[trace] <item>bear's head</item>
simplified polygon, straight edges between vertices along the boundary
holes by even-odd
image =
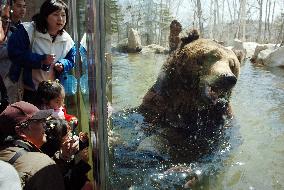
[[[176,125],[198,122],[207,122],[211,123],[223,117],[223,115],[228,113],[229,107],[229,101],[232,89],[236,83],[240,72],[240,63],[235,53],[214,41],[207,39],[199,39],[189,36],[189,40],[184,39],[181,47],[171,54],[167,61],[163,66],[156,82],[149,90],[144,97],[139,109],[145,117],[146,121],[153,123],[165,123]]]

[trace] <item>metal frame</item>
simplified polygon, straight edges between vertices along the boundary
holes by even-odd
[[[107,121],[107,110],[106,87],[106,66],[104,53],[105,51],[105,40],[104,17],[104,0],[86,0],[87,4],[86,19],[86,32],[87,48],[88,70],[89,99],[90,107],[89,125],[91,133],[91,138],[93,154],[93,172],[95,189],[108,190],[109,181],[108,180],[109,165],[108,158],[108,144]],[[77,0],[71,0],[68,2],[71,14],[70,21],[72,31],[71,31],[74,41],[77,45],[77,51],[76,62],[79,63],[79,46],[78,35],[77,4]],[[80,115],[80,97],[78,92],[77,95],[77,114]],[[77,79],[80,75],[78,67],[75,71],[76,77]],[[76,90],[79,92],[79,82]]]

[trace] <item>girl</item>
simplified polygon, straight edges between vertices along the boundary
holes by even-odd
[[[74,67],[75,54],[75,46],[73,41],[69,34],[65,30],[68,19],[68,6],[61,0],[47,0],[41,6],[39,14],[36,14],[33,18],[33,22],[26,22],[19,25],[17,31],[12,34],[8,42],[8,53],[12,63],[9,74],[10,79],[15,82],[18,81],[21,73],[21,68],[24,68],[23,78],[24,86],[24,94],[23,100],[30,102],[33,101],[34,94],[40,82],[49,80],[53,81],[61,76],[62,73],[67,72]]]
[[[38,88],[35,94],[34,102],[33,103],[40,109],[54,109],[53,117],[56,118],[64,119],[73,125],[75,125],[71,127],[76,127],[78,123],[77,118],[73,115],[67,114],[64,105],[65,94],[64,87],[60,84],[58,80],[54,80],[56,81],[43,81],[39,83]]]

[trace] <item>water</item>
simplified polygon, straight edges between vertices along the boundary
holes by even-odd
[[[231,134],[230,145],[221,150],[217,151],[215,156],[204,158],[197,163],[180,163],[179,166],[201,172],[203,177],[200,183],[196,185],[193,189],[222,189],[226,190],[245,189],[284,189],[284,85],[284,70],[277,68],[270,68],[256,67],[247,61],[241,68],[241,74],[232,94],[231,102],[235,121],[234,130],[238,131]],[[114,131],[120,134],[123,138],[125,144],[114,151],[115,165],[111,178],[112,183],[116,189],[183,189],[184,184],[192,173],[188,172],[184,170],[176,172],[164,172],[169,168],[176,166],[154,154],[138,153],[134,150],[144,136],[138,130],[145,125],[143,118],[135,113],[129,113],[124,115],[127,109],[133,108],[139,105],[143,96],[155,81],[161,67],[166,57],[162,55],[146,54],[148,55],[124,54],[114,56],[113,67],[113,104],[114,112],[120,113],[115,116],[119,122],[114,121],[116,127]],[[117,112],[123,110],[125,112]]]

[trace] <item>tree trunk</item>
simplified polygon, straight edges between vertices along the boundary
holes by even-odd
[[[160,13],[159,24],[159,28],[158,41],[159,43],[157,44],[161,45],[162,37],[162,21],[163,23],[162,17],[162,13],[163,5],[162,7],[163,0],[161,0],[160,3]]]
[[[231,0],[227,0],[227,4],[229,12],[231,22],[232,24],[234,19],[231,11],[231,9],[229,1]]]
[[[246,0],[242,0],[241,3],[242,1],[241,6],[241,20],[242,36],[242,40],[245,41],[246,39],[245,34],[246,36]]]
[[[282,13],[281,17],[282,15],[282,21],[280,27],[280,29],[276,42],[277,45],[279,43],[281,47],[283,45],[284,39],[283,29],[284,23],[284,14]]]
[[[259,8],[259,19],[258,30],[257,37],[256,41],[259,42],[261,41],[262,25],[262,12],[263,0],[258,0]]]
[[[241,6],[240,4],[238,16],[238,20],[237,25],[238,23],[235,35],[236,36],[234,37],[239,39],[240,35],[239,37],[240,30],[241,20]],[[240,3],[241,5],[241,2]]]
[[[210,12],[209,23],[209,38],[212,39],[213,39],[213,26],[212,22],[213,8],[212,9],[213,4],[213,0],[210,0],[210,9],[209,14]]]
[[[272,26],[268,28],[270,29],[269,32],[269,39],[271,40],[272,39],[271,32],[273,30],[274,26],[274,19],[275,5],[276,1],[274,0],[272,12],[271,25]]]
[[[224,3],[225,5],[225,0],[223,0],[222,3],[222,11],[221,22],[219,27],[221,28],[220,36],[219,37],[219,41],[222,41],[223,38],[224,28],[225,30],[224,25],[224,14],[225,10],[224,5],[225,7]]]
[[[266,0],[265,7],[265,21],[264,26],[265,24],[263,35],[263,40],[266,41],[267,41],[266,37],[267,31],[268,26],[267,28],[268,22],[268,10],[269,0]]]
[[[199,29],[201,38],[202,37],[204,32],[203,29],[202,14],[202,12],[201,1],[199,0],[196,1],[197,5],[197,13],[199,24]]]

